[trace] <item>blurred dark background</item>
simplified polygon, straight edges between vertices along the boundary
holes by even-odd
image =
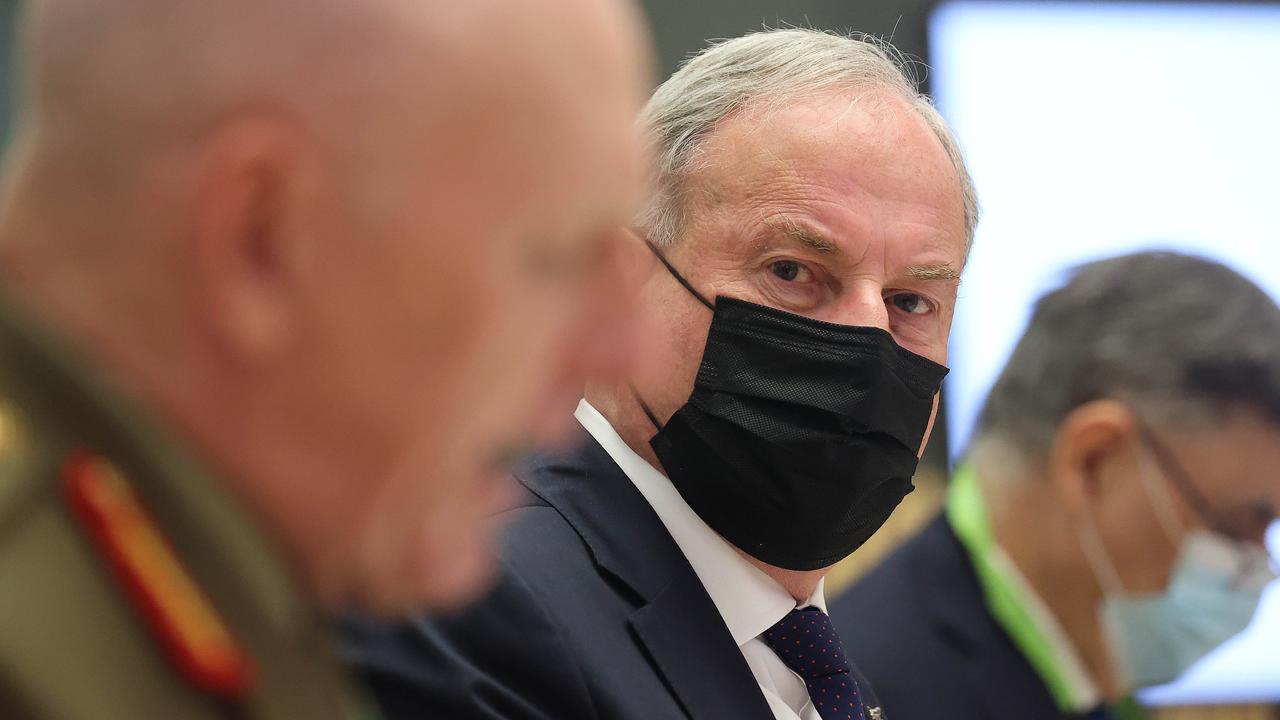
[[[929,0],[644,0],[643,4],[650,18],[656,39],[662,76],[670,74],[684,57],[703,46],[707,39],[734,37],[752,30],[791,25],[846,31],[859,31],[891,39],[901,51],[920,58],[926,56],[925,25],[927,11],[934,3]]]

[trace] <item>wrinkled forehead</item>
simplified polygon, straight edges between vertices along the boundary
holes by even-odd
[[[842,217],[867,231],[905,224],[935,227],[942,243],[962,256],[966,235],[962,186],[950,159],[930,127],[909,102],[893,92],[851,91],[804,97],[776,99],[742,110],[722,122],[704,141],[683,186],[691,220],[713,208],[745,217],[755,212],[763,217],[771,212],[810,210],[831,219]]]
[[[870,90],[836,91],[802,97],[765,99],[744,108],[723,121],[703,142],[699,165],[706,177],[728,188],[754,181],[762,175],[821,176],[829,181],[881,183],[890,191],[911,192],[934,204],[962,209],[959,180],[937,136],[910,103],[892,91]]]

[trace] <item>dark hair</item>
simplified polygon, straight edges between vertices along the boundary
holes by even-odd
[[[1059,423],[1075,408],[1094,399],[1111,398],[1126,401],[1150,421],[1189,423],[1218,418],[1235,409],[1251,409],[1280,425],[1280,308],[1263,290],[1240,274],[1213,260],[1170,252],[1143,252],[1081,265],[1073,270],[1066,284],[1039,299],[1026,330],[988,397],[978,423],[977,436],[998,435],[1012,441],[1025,452],[1039,456],[1048,451]]]

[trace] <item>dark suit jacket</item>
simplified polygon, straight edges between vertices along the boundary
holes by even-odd
[[[579,451],[562,457],[536,457],[515,474],[526,495],[511,513],[502,551],[504,571],[496,591],[484,601],[453,617],[395,626],[356,621],[346,624],[346,656],[364,675],[389,720],[417,718],[540,720],[771,720],[773,716],[743,656],[697,576],[649,504],[598,443],[589,438]],[[879,704],[863,682],[863,695],[872,706]]]
[[[849,653],[877,689],[887,713],[896,720],[1043,720],[1063,718],[1047,687],[988,610],[969,557],[944,516],[940,516],[830,606],[831,615]]]

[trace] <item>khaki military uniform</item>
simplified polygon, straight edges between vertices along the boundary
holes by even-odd
[[[7,306],[0,306],[0,720],[152,720],[220,718],[314,720],[370,717],[367,702],[355,692],[335,660],[328,625],[295,589],[275,548],[212,476],[168,435],[112,391],[94,372]]]

